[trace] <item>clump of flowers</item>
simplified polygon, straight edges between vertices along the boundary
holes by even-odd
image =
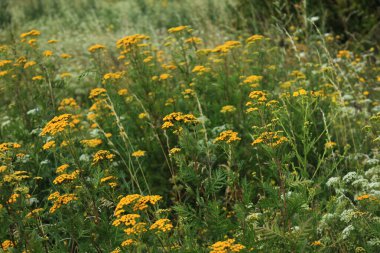
[[[53,180],[53,184],[61,184],[65,182],[69,182],[75,180],[79,174],[81,172],[78,170],[73,171],[72,173],[68,174],[62,174],[58,176]]]
[[[236,111],[236,107],[235,107],[231,105],[226,105],[225,107],[224,105],[220,111],[221,113],[225,113],[232,112]]]
[[[251,144],[254,146],[258,144],[262,143],[274,148],[275,147],[279,146],[279,145],[288,141],[288,139],[284,136],[280,135],[282,134],[282,131],[277,131],[275,132],[264,132],[259,135]]]
[[[56,116],[51,120],[47,123],[40,134],[40,136],[44,136],[48,134],[54,136],[58,133],[62,132],[66,129],[75,126],[75,122],[73,120],[73,115],[71,114],[61,114],[63,115]]]
[[[62,194],[62,196],[59,192],[55,192],[49,195],[48,200],[53,201],[53,206],[50,208],[49,213],[54,213],[63,206],[69,204],[69,203],[78,199],[76,195],[74,194]]]
[[[170,114],[165,116],[163,119],[164,122],[162,126],[160,127],[163,129],[167,129],[173,127],[175,122],[189,124],[196,124],[199,122],[193,114],[184,114],[180,112],[174,112]]]
[[[59,105],[58,110],[60,111],[65,110],[78,109],[79,107],[75,99],[73,98],[66,98],[62,99]]]
[[[98,146],[102,144],[104,142],[100,139],[96,139],[98,138],[94,139],[82,140],[80,142],[83,146],[93,148]]]
[[[132,156],[135,157],[139,158],[137,157],[141,157],[145,156],[146,152],[147,151],[140,150],[138,150],[134,152],[130,155]]]
[[[165,218],[164,219],[160,219],[155,222],[155,223],[150,226],[150,230],[157,230],[159,232],[167,232],[173,229],[173,226],[170,220]]]
[[[107,91],[105,90],[107,89],[101,88],[95,88],[90,91],[90,93],[89,98],[92,99],[99,98],[97,97],[102,97],[106,96]]]
[[[241,244],[237,243],[235,243],[235,239],[228,239],[224,241],[219,241],[210,246],[211,251],[209,252],[212,253],[224,253],[235,252],[239,252],[244,249],[245,249],[245,246]]]
[[[106,47],[104,45],[100,44],[95,44],[91,46],[88,48],[88,50],[91,54],[92,53],[102,50],[106,49]]]
[[[190,30],[189,26],[176,26],[178,27],[173,27],[168,29],[168,32],[171,33],[178,33],[184,31],[190,31]]]
[[[112,161],[114,159],[115,155],[111,153],[107,150],[100,150],[96,152],[93,157],[93,165],[94,165],[104,160],[107,160]]]
[[[222,132],[221,132],[217,138],[216,137],[214,141],[215,143],[218,142],[223,141],[227,143],[228,144],[242,140],[240,139],[242,138],[238,137],[238,133],[231,130],[227,130]]]

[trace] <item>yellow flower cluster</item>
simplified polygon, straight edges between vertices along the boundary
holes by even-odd
[[[224,253],[235,252],[239,252],[244,249],[245,249],[245,246],[241,244],[235,243],[235,239],[228,239],[224,241],[219,241],[210,246],[210,250],[211,249],[210,253]]]
[[[65,129],[69,127],[73,127],[75,124],[74,122],[70,122],[71,118],[72,120],[72,115],[70,114],[61,114],[63,115],[56,116],[51,120],[47,123],[40,134],[40,136],[44,136],[48,134],[52,135],[53,136],[60,132],[64,131]]]
[[[56,144],[54,140],[53,140],[46,142],[43,146],[43,150],[47,150],[52,148],[56,146]]]
[[[251,75],[247,77],[243,80],[243,84],[250,84],[253,88],[257,87],[259,82],[263,79],[263,77],[258,75]]]
[[[1,143],[0,146],[0,151],[1,153],[5,153],[5,152],[10,150],[11,149],[16,149],[21,148],[21,145],[17,143],[7,142],[5,143]]]
[[[66,181],[74,181],[72,180],[76,179],[80,172],[79,170],[75,170],[75,171],[69,174],[62,174],[56,177],[53,182],[55,184],[61,184],[65,182]]]
[[[9,240],[6,240],[2,242],[1,246],[4,251],[7,252],[9,248],[10,248],[14,247],[14,243],[13,242]]]
[[[2,67],[11,63],[13,62],[10,60],[0,60],[0,67]]]
[[[224,105],[220,111],[222,113],[232,112],[236,111],[236,107],[235,107],[231,105],[226,105],[225,107]]]
[[[131,154],[133,157],[141,157],[145,156],[146,151],[140,150],[138,150],[134,152]]]
[[[118,79],[122,78],[122,77],[124,73],[125,72],[109,72],[111,73],[106,73],[103,77],[104,80],[112,79],[116,79],[114,80]]]
[[[48,200],[53,201],[53,206],[50,208],[49,213],[53,213],[64,205],[70,204],[69,203],[78,199],[75,194],[65,194],[61,195],[59,192],[55,192],[49,195]]]
[[[326,149],[330,149],[336,146],[336,143],[332,141],[329,141],[325,143],[325,147]]]
[[[7,204],[11,204],[15,203],[20,196],[20,194],[16,193],[15,193],[11,195],[7,202]]]
[[[104,50],[106,47],[104,45],[100,44],[95,44],[93,45],[88,48],[88,51],[91,53],[93,53],[100,50]]]
[[[160,219],[155,222],[155,223],[150,226],[150,230],[157,230],[163,232],[167,232],[173,229],[173,226],[170,220],[165,218],[164,219]]]
[[[136,34],[134,35],[130,35],[118,40],[116,43],[117,48],[122,48],[122,47],[128,51],[129,48],[133,46],[138,44],[144,40],[149,40],[149,36],[144,35],[140,34]]]
[[[223,44],[216,47],[212,50],[212,52],[217,53],[227,53],[234,48],[241,46],[241,43],[238,41],[228,41]]]
[[[144,210],[148,208],[148,203],[155,205],[158,201],[162,199],[162,197],[158,195],[150,195],[144,196],[137,194],[132,194],[124,197],[120,200],[115,209],[114,216],[118,217],[123,213],[125,212],[124,207],[127,207],[133,204],[133,205],[132,209],[135,211],[140,210]]]
[[[68,167],[69,169],[69,165],[68,164],[64,164],[56,168],[56,173],[59,174],[65,172]]]
[[[199,122],[193,114],[184,114],[180,112],[174,112],[167,115],[163,118],[163,120],[164,122],[161,128],[163,129],[167,129],[173,126],[174,126],[174,122],[182,122],[186,124],[196,124]]]
[[[278,132],[265,132],[261,133],[259,137],[257,138],[251,143],[253,146],[258,144],[263,143],[271,147],[276,147],[283,143],[288,141],[289,140],[285,137],[280,135],[282,132],[280,131],[276,131]]]
[[[25,38],[31,36],[38,36],[42,33],[39,31],[34,29],[28,32],[24,33],[23,32],[20,36],[20,38]]]
[[[93,157],[93,165],[97,164],[98,163],[103,160],[108,160],[112,161],[115,156],[115,155],[106,150],[100,150],[96,152]]]
[[[186,38],[185,43],[194,44],[200,44],[202,43],[202,39],[198,37],[192,37],[187,39]]]
[[[73,98],[64,98],[60,103],[58,109],[60,111],[70,109],[78,109],[79,107],[75,99]]]
[[[29,61],[24,64],[24,69],[26,69],[35,65],[36,65],[36,61]]]
[[[368,194],[363,194],[365,195],[361,195],[356,198],[359,202],[360,201],[367,199],[372,200],[377,200],[377,198],[373,196]]]
[[[86,140],[81,140],[80,142],[83,146],[92,148],[95,147],[96,147],[102,144],[104,142],[100,139],[90,139]]]
[[[295,97],[307,95],[307,91],[304,89],[299,89],[298,91],[294,91],[293,93],[293,97]]]
[[[19,182],[25,179],[31,178],[30,177],[26,171],[14,171],[12,174],[4,175],[3,180],[6,183]]]
[[[195,66],[192,70],[193,73],[197,73],[199,75],[206,72],[210,72],[211,70],[211,69],[201,65],[196,65],[198,66]]]
[[[95,88],[91,90],[90,93],[89,98],[92,99],[96,98],[100,96],[104,97],[105,96],[107,92],[106,89],[102,88]]]
[[[219,136],[214,140],[214,143],[221,141],[225,141],[228,145],[229,144],[233,142],[240,141],[241,139],[242,138],[238,137],[238,133],[231,130],[228,130],[221,132]]]
[[[169,154],[172,155],[180,152],[182,150],[179,148],[172,148],[171,150],[170,148]]]
[[[45,57],[49,57],[53,55],[53,52],[50,50],[45,50],[43,53],[43,54]]]
[[[259,41],[265,38],[263,37],[265,36],[261,35],[255,34],[257,35],[252,35],[252,36],[246,39],[246,41],[249,45],[250,44],[256,41]]]
[[[347,59],[351,58],[351,54],[350,51],[346,50],[340,50],[337,55],[337,58],[347,58]]]
[[[138,222],[135,220],[141,217],[139,214],[126,214],[121,216],[117,219],[114,221],[113,221],[112,225],[117,227],[121,225],[122,224],[126,226],[134,225]]]
[[[180,26],[176,27],[173,27],[168,29],[168,32],[171,33],[176,33],[186,30],[190,31],[189,30],[189,26]]]

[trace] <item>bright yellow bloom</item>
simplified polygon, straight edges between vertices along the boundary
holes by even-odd
[[[164,73],[160,75],[159,78],[161,80],[166,80],[172,77],[170,74]]]
[[[59,105],[58,110],[60,111],[70,109],[78,109],[79,107],[75,99],[71,98],[66,98],[62,99]]]
[[[30,67],[35,65],[36,63],[36,61],[29,61],[24,64],[24,69],[26,69]]]
[[[171,150],[170,148],[169,154],[172,155],[180,152],[182,150],[179,148],[172,148]]]
[[[104,97],[105,96],[107,92],[106,89],[102,88],[95,88],[91,90],[90,93],[89,98],[91,99],[96,98],[100,96]]]
[[[58,176],[53,180],[53,184],[61,184],[68,181],[74,181],[72,180],[76,179],[80,172],[78,171],[80,170],[75,170],[75,171],[69,174],[62,174]]]
[[[246,39],[246,42],[249,44],[254,42],[257,41],[264,39],[264,37],[265,36],[261,35],[255,34],[257,35],[252,35],[252,36]]]
[[[109,73],[108,73],[103,76],[104,81],[105,80],[112,79],[118,79],[122,78],[122,77],[124,73],[122,72],[117,72],[111,73],[113,72]]]
[[[56,144],[54,140],[46,142],[43,146],[43,150],[47,150],[52,148],[56,146]]]
[[[23,33],[19,36],[22,38],[24,38],[30,36],[39,36],[41,34],[40,31],[34,29],[28,32],[24,33]]]
[[[53,52],[50,50],[45,50],[43,53],[43,54],[45,57],[49,57],[53,55]]]
[[[35,81],[43,80],[45,78],[43,76],[39,75],[37,76],[32,77],[32,80]]]
[[[321,246],[322,244],[320,240],[316,241],[314,241],[310,244],[313,246]]]
[[[65,53],[63,53],[59,56],[63,59],[73,58],[72,57],[72,55]]]
[[[64,131],[66,128],[71,127],[75,125],[74,121],[70,121],[73,117],[73,115],[69,114],[63,114],[59,116],[56,116],[51,120],[47,123],[40,134],[40,136],[45,136],[46,134],[50,134],[53,136],[60,132]]]
[[[160,219],[155,222],[155,223],[150,226],[150,230],[157,230],[163,232],[167,232],[173,229],[173,225],[171,223],[169,219]]]
[[[58,42],[58,40],[57,40],[51,39],[53,40],[48,40],[48,42],[49,44],[53,44]]]
[[[106,49],[106,48],[104,45],[100,44],[95,44],[91,46],[88,48],[88,51],[91,53],[93,53],[97,51]]]
[[[171,33],[177,33],[183,31],[187,29],[188,31],[189,26],[180,26],[176,27],[173,27],[168,29],[168,32]]]
[[[56,168],[56,173],[59,174],[65,172],[68,167],[69,169],[69,165],[68,164],[64,164]]]
[[[81,140],[80,142],[83,146],[92,148],[95,147],[96,147],[102,144],[104,142],[100,139],[91,139],[87,140]]]
[[[100,150],[96,152],[93,157],[93,165],[98,163],[103,160],[108,160],[112,161],[115,156],[115,155],[106,150]]]
[[[133,152],[132,155],[134,157],[141,157],[145,156],[146,151],[140,150]]]
[[[71,74],[67,72],[64,72],[60,74],[60,76],[62,79],[67,77],[71,77],[72,75]]]
[[[226,105],[225,107],[224,105],[220,111],[222,113],[232,112],[236,111],[236,107],[235,107],[231,105]]]
[[[55,192],[49,195],[48,200],[52,200],[54,202],[52,207],[50,208],[49,213],[53,213],[57,211],[56,210],[60,208],[64,205],[66,205],[73,201],[77,200],[78,199],[75,194],[66,194],[60,195],[60,193],[59,192]]]
[[[120,89],[118,92],[119,95],[122,96],[129,94],[128,93],[128,89]]]
[[[228,144],[232,143],[233,142],[240,141],[241,139],[242,138],[238,137],[238,133],[231,130],[228,130],[221,132],[219,136],[214,140],[215,143],[220,141],[224,141]]]
[[[228,239],[224,241],[219,241],[210,246],[211,251],[209,252],[212,253],[222,253],[239,252],[244,249],[245,249],[245,246],[241,244],[235,244],[235,239]]]
[[[327,142],[325,144],[325,148],[328,149],[334,148],[336,145],[336,143],[332,141]]]
[[[140,34],[136,34],[134,35],[130,35],[118,40],[116,43],[117,48],[123,48],[127,51],[125,53],[129,52],[130,48],[133,46],[135,46],[144,40],[149,40],[149,36],[144,35]]]

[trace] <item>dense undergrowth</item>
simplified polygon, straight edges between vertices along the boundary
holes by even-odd
[[[96,33],[82,41],[50,31],[48,26],[18,32],[20,28],[9,28],[3,33],[9,35],[0,48],[1,125],[0,130],[0,235],[2,250],[6,252],[209,252],[218,253],[241,252],[378,252],[380,248],[380,182],[379,145],[380,140],[379,61],[376,47],[354,46],[362,51],[348,51],[339,34],[322,34],[314,19],[307,19],[308,32],[305,25],[287,27],[276,24],[270,32],[263,34],[249,34],[249,29],[243,29],[234,35],[228,29],[215,32],[213,27],[176,26],[164,31],[155,29],[146,35],[129,33],[122,35],[121,29],[109,30],[106,34]]]

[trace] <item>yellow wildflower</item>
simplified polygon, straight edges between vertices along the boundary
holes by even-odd
[[[185,30],[189,30],[189,26],[179,26],[177,27],[173,27],[168,29],[168,32],[171,33],[177,33]]]
[[[46,142],[43,146],[43,150],[47,150],[52,148],[56,146],[56,144],[54,140]]]
[[[97,51],[106,49],[106,48],[104,45],[100,44],[95,44],[91,46],[88,48],[88,51],[91,53],[93,53]]]
[[[133,152],[132,155],[134,157],[141,157],[145,156],[146,151],[140,150]]]

